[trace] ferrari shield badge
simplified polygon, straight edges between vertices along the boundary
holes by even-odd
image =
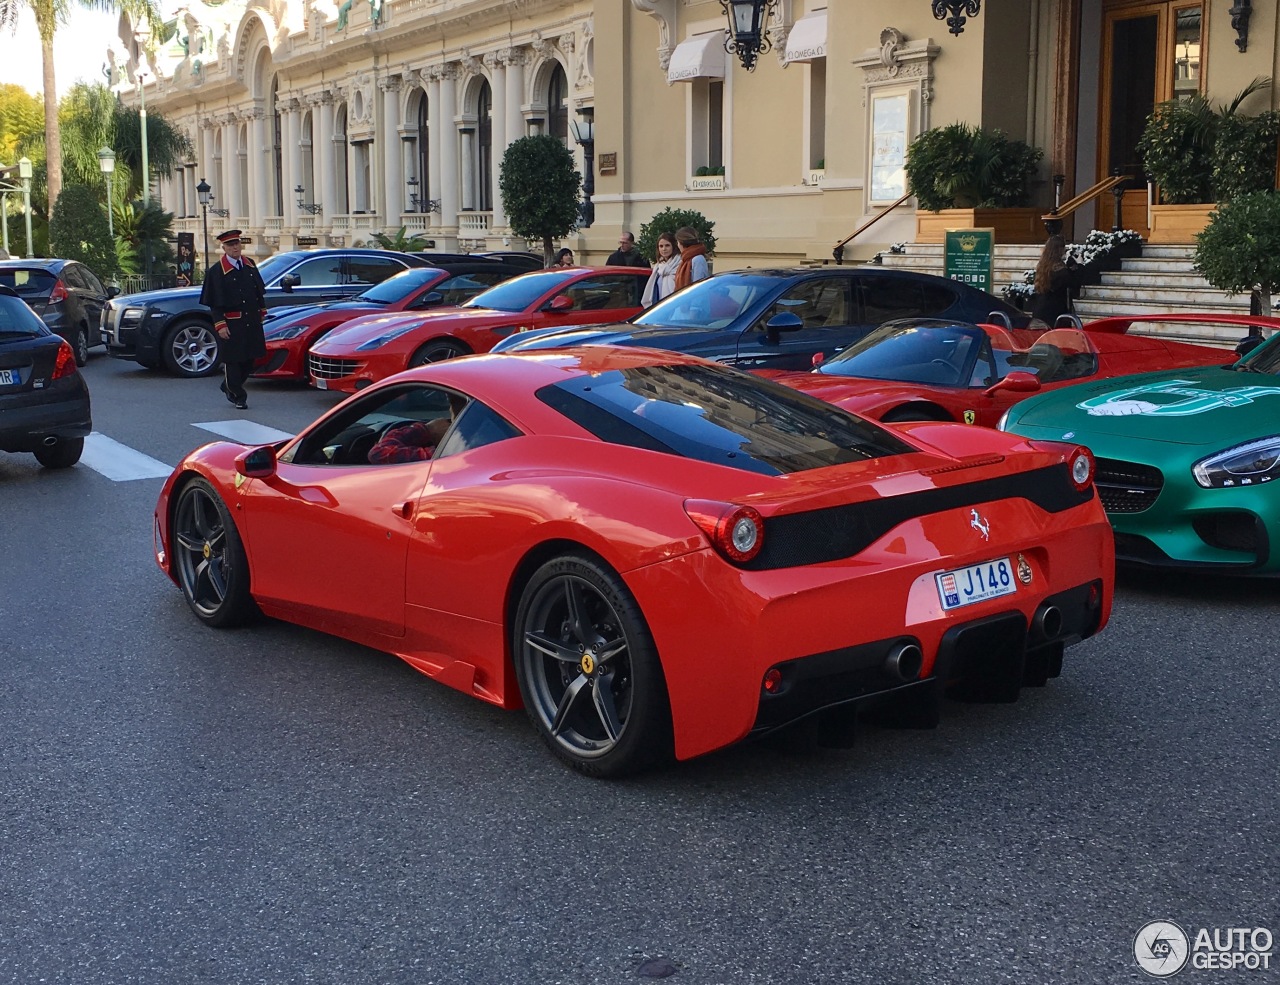
[[[974,424],[976,417],[976,412],[972,410],[965,410],[963,413],[963,419],[965,424]]]

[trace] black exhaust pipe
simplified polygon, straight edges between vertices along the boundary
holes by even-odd
[[[1054,640],[1061,635],[1063,627],[1063,617],[1060,609],[1056,606],[1049,604],[1043,604],[1035,613],[1032,620],[1032,630],[1043,640]]]
[[[43,438],[42,444],[47,447],[51,447],[57,444],[58,440],[57,436],[50,435]]]
[[[882,666],[886,673],[900,681],[912,681],[918,678],[922,669],[923,657],[920,647],[913,643],[897,643],[890,651]]]

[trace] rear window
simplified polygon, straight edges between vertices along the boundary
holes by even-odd
[[[55,275],[44,269],[5,268],[0,270],[0,286],[10,287],[23,297],[45,297],[50,294],[57,279]]]
[[[639,366],[571,379],[536,391],[541,400],[603,441],[667,453],[769,475],[785,474],[910,452],[913,448],[885,430],[829,404],[777,384],[724,367],[701,365]]]
[[[16,338],[31,338],[49,334],[43,322],[21,299],[5,294],[0,294],[0,341]]]

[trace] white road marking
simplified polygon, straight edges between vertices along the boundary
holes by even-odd
[[[80,463],[114,481],[128,481],[142,479],[167,477],[174,468],[98,432],[92,432],[85,440]]]
[[[206,430],[230,440],[250,445],[267,444],[293,437],[292,433],[283,431],[243,419],[232,419],[220,421],[194,423],[193,426]]]

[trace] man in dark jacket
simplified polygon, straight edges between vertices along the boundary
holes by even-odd
[[[212,312],[215,330],[219,337],[225,377],[220,387],[227,398],[237,409],[247,409],[247,393],[244,384],[256,361],[266,354],[263,324],[265,313],[265,285],[253,261],[242,255],[241,230],[229,230],[217,236],[225,255],[206,272],[200,299]]]
[[[606,265],[612,265],[649,268],[650,263],[636,248],[633,233],[624,230],[619,237],[619,249],[613,252],[606,261]]]

